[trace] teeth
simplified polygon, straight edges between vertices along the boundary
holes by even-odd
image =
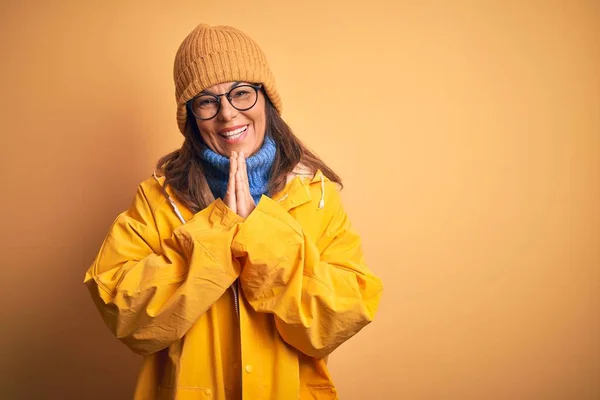
[[[231,140],[235,140],[242,136],[241,132],[240,134],[229,136],[226,137],[226,139]]]
[[[232,138],[236,136],[238,136],[242,133],[247,129],[247,127],[243,127],[230,132],[224,133],[221,135],[227,138]]]

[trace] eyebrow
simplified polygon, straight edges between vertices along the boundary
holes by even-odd
[[[229,87],[228,91],[232,90],[235,87],[241,84],[243,82],[237,81],[235,83],[234,81],[230,87]],[[212,92],[207,90],[204,90],[198,94],[205,94],[216,95],[216,94]]]

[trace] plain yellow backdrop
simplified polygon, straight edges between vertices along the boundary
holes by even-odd
[[[599,1],[325,1],[64,1],[2,1],[0,9],[1,216],[0,396],[4,399],[127,399],[131,394],[140,360],[108,333],[81,281],[114,217],[129,206],[138,183],[151,175],[156,159],[182,144],[176,124],[172,62],[179,43],[199,22],[234,25],[251,35],[265,50],[283,99],[284,117],[297,134],[343,177],[345,207],[363,238],[368,265],[384,280],[385,290],[377,320],[331,355],[330,367],[343,400],[432,399],[600,399],[600,5]]]

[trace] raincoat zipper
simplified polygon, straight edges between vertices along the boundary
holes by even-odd
[[[238,323],[239,321],[240,316],[239,313],[239,301],[237,289],[238,285],[236,279],[232,285],[231,287],[230,287],[233,293],[234,305],[235,311],[238,318]]]

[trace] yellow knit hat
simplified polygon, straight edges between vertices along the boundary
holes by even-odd
[[[174,65],[174,76],[176,92],[177,110],[177,120],[180,131],[184,134],[187,118],[186,102],[208,87],[225,82],[236,81],[242,81],[254,83],[262,83],[269,100],[281,115],[282,103],[276,88],[274,78],[268,66],[264,53],[252,39],[238,29],[227,26],[211,26],[204,24],[200,24],[184,39],[177,52]]]

